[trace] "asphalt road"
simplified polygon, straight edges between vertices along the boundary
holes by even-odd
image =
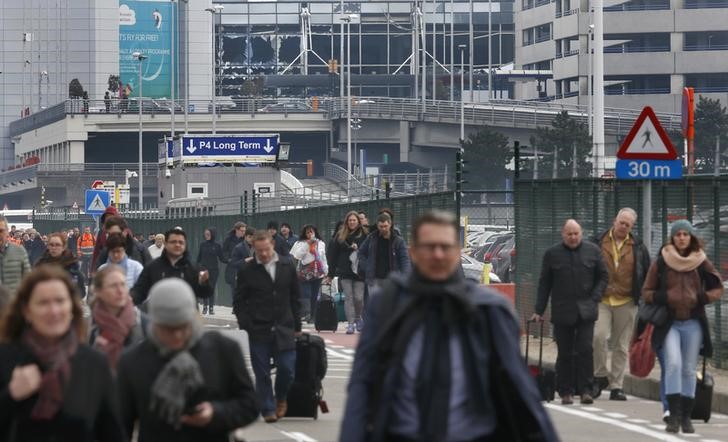
[[[657,440],[672,442],[728,442],[728,416],[714,414],[710,422],[694,421],[697,432],[693,435],[670,435],[665,433],[660,403],[632,397],[626,402],[610,401],[603,396],[590,406],[579,405],[561,406],[559,400],[545,405],[562,441],[617,442],[648,441]],[[326,442],[339,440],[340,426],[346,395],[346,389],[358,336],[346,336],[343,331],[336,333],[320,333],[326,342],[330,368],[324,381],[324,396],[330,410],[328,414],[319,414],[318,420],[306,419],[283,419],[274,424],[266,424],[261,420],[237,432],[235,436],[249,442],[264,442],[293,441],[310,442],[317,441]],[[229,327],[208,327],[216,329],[240,342],[248,360],[247,339],[245,333]]]

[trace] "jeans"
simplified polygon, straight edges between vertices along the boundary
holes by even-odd
[[[630,300],[628,303],[615,307],[600,302],[598,307],[599,311],[597,320],[595,324],[593,349],[594,353],[594,368],[596,377],[608,377],[610,384],[609,389],[622,389],[628,358],[629,346],[632,336],[638,307]],[[611,359],[611,368],[607,369],[608,337],[615,345]]]
[[[660,398],[663,408],[663,412],[668,410],[669,408],[665,392],[665,367],[664,350],[665,349],[661,348],[656,351],[657,358],[660,365],[661,370],[660,375]]]
[[[556,341],[558,351],[556,365],[559,395],[590,393],[593,380],[593,346],[594,322],[585,322],[580,320],[576,324],[567,326],[554,324],[554,337]]]
[[[301,297],[301,313],[303,318],[311,318],[312,322],[315,318],[317,301],[320,290],[322,279],[313,279],[306,281],[300,281]]]
[[[273,337],[269,341],[250,341],[250,349],[252,366],[255,376],[256,392],[261,408],[261,415],[265,417],[276,413],[276,400],[285,402],[290,387],[295,377],[296,350],[278,351]],[[275,397],[271,378],[271,356],[274,360],[276,368]]]
[[[367,289],[369,293],[371,293],[376,289],[380,287],[381,287],[382,282],[386,280],[384,279],[377,279],[370,280],[371,284],[367,282]]]
[[[349,279],[341,279],[339,281],[345,296],[345,307],[346,317],[349,324],[353,324],[357,319],[361,319],[362,316],[365,282]]]
[[[695,397],[696,381],[696,370],[700,348],[702,344],[703,336],[699,321],[694,319],[683,321],[674,320],[663,344],[665,366],[662,367],[665,373],[665,395],[677,394],[691,398]]]

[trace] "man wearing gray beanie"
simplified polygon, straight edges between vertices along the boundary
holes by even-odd
[[[148,308],[150,321],[147,339],[125,353],[119,362],[117,383],[122,415],[127,432],[131,436],[135,421],[139,422],[139,442],[198,441],[227,442],[229,433],[252,422],[258,415],[256,395],[239,345],[234,341],[216,332],[204,332],[198,315],[195,297],[191,287],[181,278],[169,278],[156,283],[150,290]]]

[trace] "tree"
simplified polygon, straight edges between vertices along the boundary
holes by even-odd
[[[113,74],[109,76],[108,81],[108,90],[113,93],[117,93],[119,89],[119,85],[120,79],[119,75],[117,75]]]
[[[711,99],[700,96],[695,112],[695,153],[696,169],[713,172],[714,166],[716,141],[719,136],[722,150],[728,149],[728,111],[723,107],[718,99]]]
[[[582,177],[591,176],[592,170],[592,164],[589,159],[592,153],[592,143],[586,126],[569,116],[568,111],[562,111],[554,119],[550,127],[537,127],[534,148],[538,150],[539,156],[546,155],[539,161],[539,168],[542,172],[540,176],[551,176],[553,165],[553,153],[556,152],[557,162],[557,177],[571,177],[574,158],[574,147],[576,147],[576,156],[577,176]]]
[[[73,78],[69,84],[69,98],[82,98],[84,93],[84,90],[80,82],[77,78]]]
[[[479,132],[469,135],[467,139],[460,143],[465,152],[463,156],[466,163],[465,170],[470,172],[463,177],[468,183],[463,187],[482,189],[500,189],[505,188],[505,179],[511,175],[506,166],[513,160],[513,149],[509,145],[507,137],[500,133],[484,127]]]

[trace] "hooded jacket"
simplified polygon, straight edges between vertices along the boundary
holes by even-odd
[[[30,249],[28,253],[29,259],[31,265],[35,265],[38,260],[39,260],[46,250],[47,246],[43,241],[40,234],[36,234],[35,238],[31,242]]]
[[[78,260],[69,250],[64,250],[61,256],[57,258],[52,257],[47,249],[36,263],[36,266],[46,264],[60,265],[69,275],[73,283],[75,284],[79,291],[81,298],[85,298],[86,294],[85,279],[82,274]]]
[[[176,277],[183,279],[192,287],[196,297],[201,298],[207,298],[211,296],[212,290],[209,280],[202,284],[199,283],[199,273],[202,269],[198,266],[192,263],[187,252],[173,265],[169,259],[165,250],[159,258],[153,261],[145,267],[138,279],[132,290],[131,295],[134,301],[135,305],[141,305],[147,300],[151,287],[157,282],[165,278]]]
[[[218,261],[225,263],[229,261],[223,254],[222,246],[216,241],[216,229],[212,228],[208,228],[211,234],[211,239],[203,241],[200,245],[197,257],[197,264],[203,268],[212,271],[219,271],[219,266]]]

